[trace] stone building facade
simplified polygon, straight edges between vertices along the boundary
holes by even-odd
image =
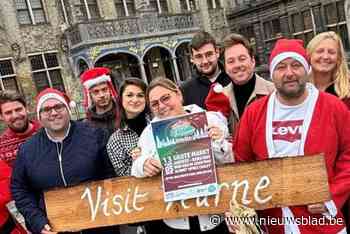
[[[349,1],[347,0],[249,0],[235,0],[235,6],[227,16],[228,23],[231,31],[240,33],[246,36],[255,47],[256,53],[257,69],[267,77],[267,65],[270,52],[276,40],[281,37],[290,38],[298,38],[304,40],[306,46],[312,37],[318,33],[326,31],[336,31],[341,37],[348,55],[350,53],[349,34]]]
[[[195,32],[204,29],[214,34],[218,40],[229,31],[225,13],[232,2],[228,0],[1,0],[0,5],[0,90],[7,89],[13,89],[22,92],[31,105],[36,94],[46,87],[53,87],[64,91],[79,103],[82,97],[81,87],[78,77],[84,70],[96,66],[107,66],[113,70],[116,85],[127,76],[136,76],[148,82],[156,77],[165,76],[177,82],[181,82],[190,75],[191,69],[189,58],[188,44]]]

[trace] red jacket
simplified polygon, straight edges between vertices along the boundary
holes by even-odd
[[[30,123],[31,123],[33,127],[27,132],[23,134],[19,134],[13,131],[9,128],[6,129],[0,136],[0,160],[2,160],[12,167],[16,158],[17,152],[20,144],[24,142],[33,135],[35,134],[40,127],[39,123],[35,121],[31,121]]]
[[[328,179],[332,198],[336,205],[338,211],[337,216],[342,217],[340,210],[349,196],[350,191],[350,113],[347,108],[338,98],[326,93],[320,92],[319,96],[317,100],[307,136],[304,151],[305,155],[313,155],[319,153],[324,153],[328,175]],[[234,148],[236,161],[247,161],[264,160],[268,159],[268,154],[265,136],[266,130],[266,121],[268,97],[264,97],[251,104],[246,110],[241,119],[236,135],[236,139]],[[321,226],[311,225],[298,226],[301,233],[337,233],[344,228],[344,225],[323,225]],[[313,215],[308,212],[305,205],[296,207],[290,207],[295,217],[322,217],[319,215]],[[282,210],[279,208],[265,210],[259,213],[261,216],[282,217]],[[283,226],[268,226],[269,233],[284,233]]]
[[[11,197],[9,185],[10,183],[10,178],[12,170],[6,163],[1,160],[0,161],[0,233],[1,231],[1,227],[5,224],[9,217],[10,216],[8,211],[6,207],[6,205],[10,200],[11,202]],[[23,234],[27,233],[18,225],[11,232],[10,234]]]

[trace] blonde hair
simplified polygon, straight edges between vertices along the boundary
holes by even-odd
[[[327,39],[331,39],[335,41],[338,47],[338,54],[337,63],[335,68],[332,74],[332,80],[335,86],[335,91],[339,98],[344,99],[342,98],[350,97],[350,91],[349,72],[345,56],[345,51],[342,42],[340,38],[336,33],[332,31],[327,31],[329,32],[324,32],[317,35],[308,43],[307,48],[307,53],[309,57],[314,53],[316,48],[322,41]],[[311,82],[314,82],[313,78],[311,73]]]
[[[166,78],[160,77],[162,78],[157,78],[151,81],[151,82],[147,88],[146,95],[146,99],[148,103],[149,101],[149,94],[151,90],[159,86],[169,90],[173,92],[178,93],[182,95],[182,94],[178,86],[171,80]]]

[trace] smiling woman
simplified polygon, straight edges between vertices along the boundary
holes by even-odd
[[[311,74],[311,80],[319,90],[327,92],[339,97],[348,107],[350,110],[350,88],[349,73],[346,60],[344,48],[341,39],[335,32],[330,31],[328,32],[324,32],[317,35],[311,40],[307,46],[307,51],[310,61],[312,69]]]
[[[183,106],[183,96],[178,86],[170,80],[165,78],[159,78],[152,81],[147,89],[146,98],[154,117],[153,121],[169,118],[177,117],[187,113],[197,113],[205,110],[196,105]],[[165,220],[161,221],[154,226],[150,227],[150,233],[189,234],[204,233],[202,234],[229,233],[224,223],[211,223],[211,215],[201,215],[189,218]],[[158,175],[163,170],[160,162],[155,143],[151,125],[148,125],[141,134],[138,144],[141,149],[141,156],[134,160],[131,169],[131,174],[136,177],[150,177]],[[206,116],[208,123],[208,134],[211,139],[214,157],[217,164],[231,162],[233,158],[230,144],[224,139],[228,136],[227,121],[220,113],[207,111]],[[180,126],[182,134],[188,131],[188,124],[182,122]],[[181,132],[172,132],[177,135]]]

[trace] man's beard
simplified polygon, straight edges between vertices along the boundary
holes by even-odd
[[[302,82],[304,83],[299,84],[299,89],[294,92],[288,92],[284,90],[286,89],[280,88],[276,88],[279,94],[285,98],[286,99],[292,99],[301,97],[304,93],[306,88],[306,82]]]
[[[29,120],[27,119],[26,118],[24,126],[21,128],[14,128],[14,127],[10,125],[8,126],[13,132],[18,133],[22,133],[26,132],[29,126]]]

